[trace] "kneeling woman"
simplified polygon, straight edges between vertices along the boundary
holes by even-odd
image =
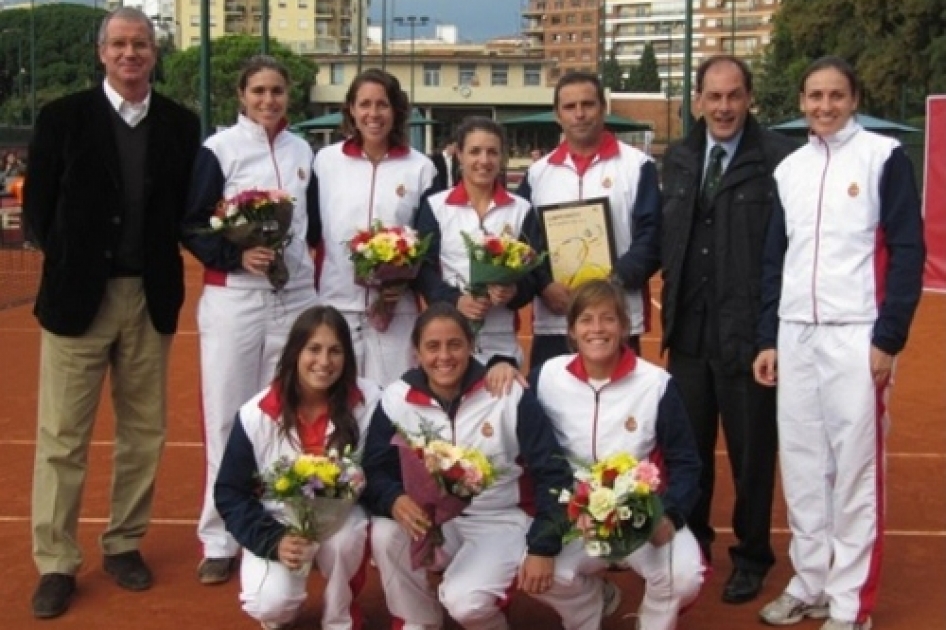
[[[418,318],[411,339],[420,366],[384,389],[382,400],[372,419],[363,462],[368,483],[364,496],[373,514],[371,531],[372,549],[379,568],[389,610],[405,630],[417,630],[442,627],[441,605],[464,629],[503,629],[508,626],[502,609],[518,576],[519,587],[531,594],[549,589],[561,539],[555,524],[564,512],[551,490],[571,484],[570,469],[545,417],[531,393],[514,382],[510,394],[494,398],[484,387],[485,368],[473,358],[473,334],[465,317],[450,304],[434,303]],[[410,539],[424,536],[431,524],[425,511],[404,491],[398,449],[390,443],[395,431],[394,422],[407,433],[417,433],[423,427],[432,427],[445,440],[459,446],[475,448],[491,459],[496,471],[495,483],[473,499],[461,516],[443,524],[444,551],[449,560],[436,594],[429,585],[424,569],[411,570]],[[522,492],[524,468],[535,483],[534,496]],[[520,506],[534,498],[536,513],[534,521]],[[574,597],[595,595],[578,591]]]
[[[596,462],[619,453],[627,453],[639,461],[648,460],[661,465],[666,487],[660,492],[665,514],[649,541],[617,565],[634,570],[647,582],[640,613],[640,629],[667,630],[675,628],[680,609],[695,599],[702,582],[703,567],[699,547],[692,533],[685,526],[685,518],[697,499],[700,462],[682,400],[668,372],[637,357],[625,344],[631,326],[621,289],[604,280],[585,283],[575,292],[566,315],[569,340],[578,353],[551,359],[531,375],[531,387],[552,423],[556,436],[571,461]],[[574,589],[573,581],[609,568],[606,560],[588,555],[579,539],[566,546],[556,564],[556,586],[538,597],[560,612],[565,630],[598,630],[601,617],[589,617],[588,612],[563,604],[557,593]],[[609,612],[615,599],[615,587],[608,584],[600,611]]]
[[[370,381],[359,379],[349,328],[345,319],[335,308],[318,306],[304,311],[293,324],[280,359],[273,384],[241,407],[229,439],[215,485],[215,502],[227,528],[243,548],[240,597],[245,611],[268,628],[283,628],[297,617],[306,598],[306,577],[297,573],[308,541],[294,534],[280,521],[281,511],[278,505],[260,500],[259,474],[285,455],[293,459],[302,452],[321,456],[330,449],[359,451],[367,431],[367,423],[380,395],[380,389]],[[326,580],[321,627],[333,630],[358,630],[362,622],[353,601],[365,579],[368,518],[362,508],[356,505],[339,531],[321,543],[313,561]]]

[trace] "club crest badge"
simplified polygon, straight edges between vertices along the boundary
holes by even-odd
[[[494,435],[494,429],[492,425],[489,421],[485,421],[481,429],[482,436],[489,438]]]
[[[396,195],[401,198],[405,197],[406,191],[407,193],[406,188],[403,184],[400,184],[396,189]]]
[[[633,432],[637,430],[638,424],[636,420],[633,416],[629,416],[625,423],[625,429],[629,432]]]
[[[301,167],[300,166],[297,172],[298,177],[301,181],[305,181],[306,177],[306,175],[305,170]]]
[[[853,198],[858,196],[860,191],[858,186],[856,182],[852,182],[848,188],[847,192],[849,196]]]
[[[609,177],[605,177],[602,181],[602,186],[606,189],[610,189],[613,185],[613,180]]]

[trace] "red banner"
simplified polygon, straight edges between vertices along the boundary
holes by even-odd
[[[927,257],[924,275],[924,289],[946,292],[946,95],[928,96],[927,105],[926,152],[923,203],[924,203],[925,239],[927,250]]]

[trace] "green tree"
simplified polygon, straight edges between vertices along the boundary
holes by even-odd
[[[27,9],[10,9],[0,12],[0,124],[29,124],[31,115],[30,93],[35,90],[37,111],[44,104],[68,93],[90,86],[101,77],[95,44],[97,31],[105,12],[88,6],[72,4],[37,5],[33,13],[35,38],[35,76],[31,75],[30,55],[31,51],[30,24],[31,11]]]
[[[601,72],[601,80],[604,87],[613,91],[621,91],[623,82],[622,75],[622,70],[619,63],[616,58],[613,46],[608,57],[602,65]]]
[[[773,20],[773,35],[763,62],[763,71],[756,93],[762,119],[769,122],[797,115],[798,81],[805,65],[824,55],[831,54],[843,57],[853,65],[862,83],[861,110],[885,117],[909,117],[922,112],[924,95],[946,88],[946,0],[799,0],[784,0]]]
[[[211,93],[211,118],[214,124],[230,125],[235,121],[239,107],[237,91],[238,78],[244,61],[260,51],[260,42],[258,37],[246,35],[234,35],[216,39],[212,42],[211,69],[212,80]],[[196,111],[200,111],[199,86],[199,47],[194,46],[186,50],[172,53],[163,60],[164,81],[157,86],[161,92]],[[270,54],[286,65],[292,78],[288,116],[292,121],[306,118],[310,92],[317,70],[315,63],[298,55],[277,41],[270,41]]]
[[[655,52],[652,43],[648,41],[645,45],[638,65],[632,69],[628,76],[625,86],[625,90],[629,92],[650,93],[657,93],[661,92],[661,84]]]

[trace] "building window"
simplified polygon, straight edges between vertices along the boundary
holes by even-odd
[[[588,50],[583,50],[581,53],[581,60],[585,62],[587,62],[591,60],[591,54]]]
[[[523,84],[526,86],[537,86],[541,85],[542,69],[541,64],[524,64],[524,79]]]
[[[437,63],[423,63],[423,85],[429,87],[438,87],[441,83],[441,64]]]
[[[561,23],[561,17],[556,15],[552,15],[554,16],[551,16],[551,25],[556,26],[560,25]]]
[[[288,28],[288,23],[286,19],[279,19],[278,22],[278,27],[280,30],[284,30]]]
[[[582,43],[589,43],[592,41],[591,32],[589,31],[584,31],[582,34],[582,40],[581,38]]]
[[[306,9],[308,8],[308,4],[309,3],[304,0],[298,0],[298,5],[297,5],[299,9]]]
[[[298,28],[303,31],[308,30],[308,21],[306,20],[299,20],[298,24]]]
[[[566,17],[566,24],[573,25],[571,24],[576,24],[577,19],[575,14],[568,14]]]
[[[458,66],[458,81],[460,85],[473,85],[477,83],[476,68],[476,64],[472,63],[460,63]]]
[[[491,64],[491,85],[496,86],[504,86],[508,85],[508,64]]]
[[[586,12],[582,14],[582,23],[587,24],[588,24],[592,23],[593,19],[593,15],[590,13]]]
[[[331,85],[345,85],[345,80],[344,63],[332,63],[330,66],[330,71],[331,77],[330,79]]]

